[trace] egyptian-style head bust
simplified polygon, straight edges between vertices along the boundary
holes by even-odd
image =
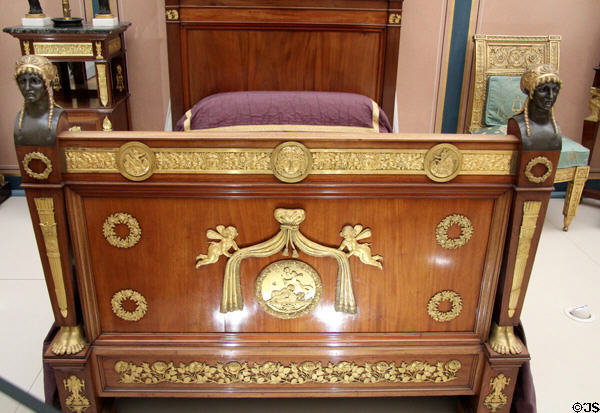
[[[542,141],[546,142],[543,146],[550,148],[556,146],[560,147],[560,130],[555,120],[553,108],[562,84],[556,69],[548,63],[531,67],[521,76],[520,89],[527,95],[523,111],[511,119],[517,122],[524,147],[525,148],[542,145]],[[511,133],[511,125],[509,120],[509,133]]]
[[[531,135],[531,131],[529,119],[532,115],[534,119],[543,122],[548,116],[554,128],[555,134],[559,133],[554,115],[553,106],[556,101],[562,83],[555,68],[550,65],[545,64],[529,68],[521,77],[520,88],[527,96],[524,108],[524,115],[527,131],[527,136]]]
[[[55,105],[52,84],[57,72],[55,66],[45,57],[34,55],[21,56],[17,61],[15,72],[15,80],[24,98],[23,108],[18,116],[15,128],[15,139],[18,140],[26,136],[32,140],[39,140],[45,138],[49,138],[56,125],[55,112]]]

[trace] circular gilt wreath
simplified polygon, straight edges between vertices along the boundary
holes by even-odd
[[[448,322],[459,316],[463,307],[462,300],[459,294],[450,290],[445,290],[437,293],[429,300],[427,310],[431,318],[439,322]],[[442,301],[450,301],[452,305],[451,309],[447,312],[443,312],[438,309],[439,305]]]
[[[144,317],[147,311],[147,302],[144,296],[138,292],[130,289],[125,289],[114,294],[111,300],[112,309],[115,315],[120,318],[127,321],[137,321]],[[122,303],[126,300],[132,300],[136,305],[136,309],[133,311],[128,311],[123,308]]]
[[[528,180],[533,183],[541,183],[547,180],[551,174],[553,169],[551,161],[547,158],[543,156],[539,156],[531,159],[527,164],[525,170],[525,174]],[[547,171],[541,176],[535,176],[532,171],[534,167],[541,164],[546,167]]]
[[[455,249],[464,245],[469,241],[473,234],[473,226],[468,217],[460,214],[453,214],[444,218],[438,225],[436,229],[436,239],[439,245],[447,249]],[[450,238],[448,235],[448,229],[454,225],[458,225],[461,229],[461,234],[456,238]]]
[[[40,152],[30,152],[25,155],[22,161],[24,168],[25,172],[31,177],[35,179],[42,180],[47,179],[53,170],[51,161],[47,156]],[[29,166],[29,163],[33,160],[39,160],[45,165],[45,169],[39,173],[33,171]]]
[[[141,238],[141,229],[137,219],[127,213],[119,212],[111,215],[106,219],[103,225],[103,233],[108,243],[113,246],[119,248],[130,248],[137,244]],[[127,226],[129,230],[129,234],[124,238],[117,235],[114,230],[115,226],[119,224],[122,224]]]

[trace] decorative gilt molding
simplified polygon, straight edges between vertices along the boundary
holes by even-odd
[[[279,362],[269,361],[260,364],[234,361],[211,364],[204,362],[177,363],[160,361],[136,363],[124,361],[116,361],[114,369],[119,376],[119,383],[131,384],[156,385],[162,383],[199,385],[204,384],[230,384],[237,383],[267,385],[278,384],[299,385],[312,383],[323,384],[365,384],[388,383],[445,383],[455,380],[462,366],[459,360],[451,360],[446,362],[441,361],[431,364],[425,361],[399,362],[383,361],[361,364],[347,361],[323,363],[319,361],[308,361],[285,364]]]
[[[85,397],[85,380],[79,378],[72,374],[68,379],[63,379],[63,384],[66,391],[71,394],[65,399],[65,405],[73,412],[77,413],[81,413],[88,409],[91,404],[89,400]]]
[[[33,42],[34,54],[49,57],[94,57],[94,52],[92,42],[72,43],[50,42]]]
[[[591,95],[589,103],[589,108],[591,112],[589,116],[585,118],[585,120],[595,122],[600,122],[600,89],[595,87],[591,87],[590,93]]]
[[[96,59],[102,59],[104,58],[102,54],[102,43],[101,41],[97,41],[95,42],[96,54]]]
[[[541,207],[541,201],[525,201],[523,205],[523,214],[518,243],[517,252],[514,268],[512,285],[511,290],[508,308],[508,317],[514,317],[521,292],[522,285],[525,275],[526,266],[530,253],[531,245],[535,232],[538,218]]]
[[[359,243],[354,239],[355,245],[349,245],[347,239],[343,241],[339,249],[331,248],[317,243],[305,237],[299,230],[299,226],[305,219],[305,211],[301,209],[289,209],[279,208],[274,211],[274,218],[280,223],[280,231],[273,237],[263,242],[239,249],[233,239],[239,234],[234,227],[217,226],[217,231],[209,229],[206,236],[210,239],[217,239],[221,241],[210,243],[207,254],[200,254],[197,258],[196,268],[205,265],[215,263],[222,254],[229,258],[226,263],[220,311],[224,313],[243,309],[243,301],[240,278],[240,265],[244,259],[254,257],[268,257],[283,251],[283,256],[288,256],[290,246],[294,258],[298,257],[298,250],[315,257],[328,257],[335,258],[338,264],[338,275],[335,306],[335,311],[355,314],[357,310],[352,287],[352,277],[348,257],[356,254],[362,262],[380,267],[379,256],[370,257],[370,251],[362,248],[369,245]],[[341,250],[347,248],[351,251],[347,254]],[[370,236],[370,229],[367,234],[360,237]],[[236,252],[228,253],[233,248]]]
[[[31,53],[31,46],[29,41],[24,41],[23,44],[24,54],[26,55],[30,55]]]
[[[108,243],[113,246],[119,248],[130,248],[136,245],[140,241],[142,232],[140,225],[136,218],[129,214],[124,212],[118,212],[107,217],[103,224],[103,234]],[[120,224],[125,225],[128,227],[129,232],[127,236],[123,238],[116,234],[115,230],[115,226]]]
[[[469,218],[460,214],[453,214],[446,217],[440,222],[436,228],[436,240],[441,247],[448,249],[456,249],[463,246],[468,243],[474,231],[473,226]],[[451,238],[447,235],[449,230],[454,225],[460,226],[461,232],[457,238]]]
[[[72,355],[76,354],[82,350],[86,343],[81,325],[75,326],[61,326],[59,331],[51,343],[50,347],[52,352],[57,355]]]
[[[166,20],[171,21],[175,21],[179,20],[179,11],[176,9],[167,9],[165,13],[166,15]]]
[[[347,225],[343,227],[339,235],[344,238],[338,249],[342,251],[347,250],[347,257],[354,255],[364,264],[375,266],[381,270],[382,266],[380,261],[384,258],[379,255],[372,255],[370,247],[370,243],[358,243],[359,240],[371,237],[372,233],[369,227],[364,229],[362,225],[358,224],[359,225]]]
[[[104,120],[103,121],[103,131],[112,131],[113,129],[112,124],[108,116],[105,116]]]
[[[53,170],[52,163],[48,157],[44,154],[40,152],[30,152],[25,155],[22,161],[23,166],[25,171],[27,175],[35,179],[42,180],[46,180],[50,175]],[[38,160],[45,165],[45,169],[41,172],[36,172],[31,169],[29,165],[32,160]]]
[[[116,159],[118,168],[120,173],[127,179],[135,181],[142,181],[151,177],[155,170],[156,160],[155,156],[151,149],[146,145],[139,142],[130,142],[120,146]]]
[[[115,74],[116,82],[116,88],[119,92],[123,92],[125,89],[124,79],[123,70],[122,66],[120,64],[116,66],[116,76]]]
[[[561,168],[557,169],[554,180],[554,183],[568,182],[572,181],[575,177],[576,167],[570,167],[568,168]]]
[[[147,301],[145,297],[137,291],[129,289],[125,289],[119,291],[112,296],[111,305],[113,313],[118,317],[124,320],[133,322],[138,321],[144,317],[147,311]],[[127,311],[123,306],[123,301],[130,300],[136,304],[135,310],[131,311]]]
[[[510,45],[490,45],[488,49],[488,64],[490,69],[505,70],[518,70],[530,66],[543,64],[545,55],[545,45],[513,44]]]
[[[445,290],[437,293],[429,300],[427,310],[430,317],[436,321],[441,322],[448,322],[458,317],[462,310],[463,305],[461,296],[456,292],[449,290]],[[450,310],[445,312],[440,311],[438,307],[442,301],[450,301],[452,305]]]
[[[108,88],[107,71],[106,64],[102,63],[97,63],[96,66],[98,86],[98,90],[101,103],[105,108],[108,104]]]
[[[273,262],[263,269],[257,278],[255,285],[255,296],[262,309],[272,316],[283,319],[297,318],[309,313],[318,305],[322,292],[322,282],[316,270],[302,261],[289,259]]]
[[[446,182],[451,180],[459,174],[462,167],[462,159],[463,157],[461,151],[453,145],[449,144],[438,144],[431,148],[426,154],[424,162],[424,167],[426,175],[432,180],[436,182]]]
[[[58,91],[62,90],[62,88],[60,76],[60,72],[59,68],[57,64],[53,63],[54,66],[56,70],[55,73],[54,80],[53,78],[52,86],[54,91]]]
[[[400,24],[401,22],[402,17],[401,14],[397,13],[391,13],[389,14],[388,23],[391,24]]]
[[[588,166],[581,166],[579,167],[575,167],[575,171],[573,175],[572,182],[569,182],[566,194],[564,207],[563,211],[564,219],[563,231],[567,231],[576,213],[578,205],[579,205],[585,184],[589,175],[590,167]]]
[[[492,389],[491,393],[486,396],[484,400],[484,404],[492,413],[496,413],[497,410],[507,404],[508,399],[506,395],[502,393],[504,389],[510,382],[510,378],[506,377],[504,374],[500,373],[496,377],[490,378],[490,384],[489,384]]]
[[[283,182],[293,183],[302,181],[311,172],[312,157],[310,152],[303,144],[296,142],[286,142],[277,146],[273,151],[271,155],[271,168],[276,178]]]
[[[514,326],[500,326],[494,322],[491,328],[489,340],[490,347],[496,352],[500,354],[514,354],[512,355],[520,354],[522,350],[522,346],[520,341],[516,336],[514,332]]]
[[[116,160],[118,151],[111,149],[91,149],[86,148],[82,149],[65,149],[65,157],[67,168],[67,172],[74,173],[97,173],[101,172],[112,173],[119,173]]]
[[[34,201],[40,222],[39,224],[41,228],[53,282],[57,302],[61,315],[66,319],[68,315],[68,305],[62,267],[58,236],[57,231],[57,224],[55,218],[54,202],[52,198],[34,198]]]
[[[161,174],[274,174],[271,162],[273,149],[235,148],[222,149],[208,148],[149,148],[149,153],[153,154],[156,162],[152,173]],[[323,174],[327,175],[346,174],[350,175],[359,174],[425,175],[425,156],[428,150],[420,149],[312,149],[310,174]],[[461,150],[462,164],[459,175],[514,175],[516,171],[516,162],[518,155],[517,151],[495,150]],[[119,168],[115,161],[119,148],[65,148],[66,173],[119,173]]]
[[[122,45],[120,37],[116,37],[108,41],[108,47],[107,45],[108,52],[107,52],[109,56],[120,50]]]
[[[530,182],[539,184],[547,180],[551,174],[553,169],[553,166],[551,162],[547,157],[543,156],[538,156],[531,159],[527,164],[525,170],[525,175]],[[542,176],[537,176],[533,174],[533,168],[538,165],[542,165],[546,168],[546,172]]]

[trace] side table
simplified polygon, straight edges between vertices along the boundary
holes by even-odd
[[[131,23],[122,21],[118,26],[106,28],[87,25],[77,28],[31,27],[17,26],[2,29],[19,40],[22,55],[33,54],[45,56],[57,66],[58,75],[54,83],[55,102],[67,111],[67,118],[70,124],[83,130],[100,130],[112,126],[112,130],[131,130],[127,75],[126,54],[123,35]]]

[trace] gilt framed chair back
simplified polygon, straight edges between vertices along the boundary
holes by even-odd
[[[468,129],[470,133],[487,126],[484,120],[485,116],[486,101],[488,93],[488,79],[492,76],[521,76],[529,66],[540,64],[550,64],[559,69],[560,45],[561,35],[534,36],[492,35],[476,34],[474,38],[475,43],[473,85],[470,98],[471,104],[470,118],[468,122]]]

